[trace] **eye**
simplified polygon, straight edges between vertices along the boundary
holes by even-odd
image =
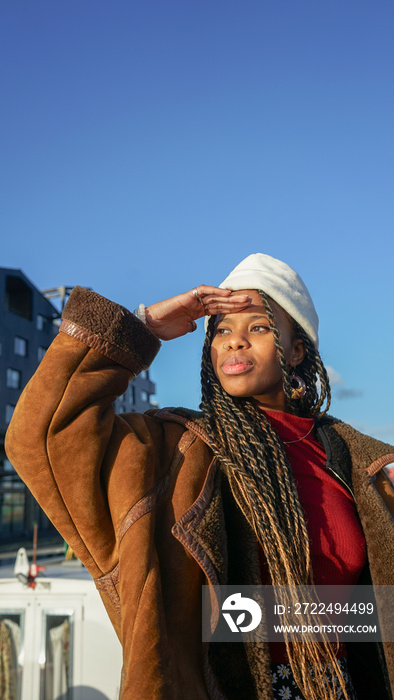
[[[256,324],[252,326],[251,331],[251,332],[262,333],[270,331],[270,327],[263,324]]]
[[[215,336],[221,336],[225,335],[230,332],[229,329],[221,327],[216,329]]]

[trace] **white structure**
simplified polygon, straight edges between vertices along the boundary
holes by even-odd
[[[46,577],[37,577],[35,588],[30,588],[15,578],[0,578],[0,639],[9,649],[8,683],[13,687],[7,696],[19,700],[118,700],[122,661],[120,644],[116,636],[92,579],[79,562],[67,562],[46,570]]]

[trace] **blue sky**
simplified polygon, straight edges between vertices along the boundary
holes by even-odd
[[[81,283],[133,309],[139,302],[152,303],[203,283],[218,284],[245,255],[261,251],[285,260],[301,274],[314,299],[320,317],[322,357],[336,377],[332,413],[377,437],[394,443],[393,392],[393,210],[394,150],[392,128],[394,108],[394,57],[392,40],[394,13],[393,0],[245,0],[115,0],[2,0],[0,5],[1,135],[1,266],[21,268],[39,289]],[[201,321],[197,333],[165,344],[151,371],[160,405],[199,405],[199,365],[203,333]]]

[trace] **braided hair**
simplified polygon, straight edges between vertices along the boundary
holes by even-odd
[[[234,498],[253,530],[264,551],[273,585],[282,586],[311,585],[313,580],[308,532],[291,469],[282,442],[266,417],[258,408],[254,399],[234,397],[225,392],[215,374],[211,359],[211,344],[215,334],[216,317],[210,317],[203,350],[201,375],[202,391],[201,407],[206,431],[213,451],[228,480]],[[291,374],[287,365],[271,305],[266,294],[258,290],[267,314],[282,372],[284,392],[290,412],[303,416],[316,417],[326,412],[330,404],[330,392],[329,379],[317,349],[300,326],[292,320],[295,337],[302,339],[306,350],[305,357],[297,368],[297,373],[306,383],[308,388],[305,396],[298,400],[292,398]],[[325,677],[328,668],[333,669],[337,675],[345,697],[347,697],[344,681],[332,645],[325,643],[319,645],[309,642],[290,642],[285,638],[289,660],[297,683],[309,700],[335,700],[335,691],[330,688]],[[309,670],[311,666],[314,672],[312,676]]]

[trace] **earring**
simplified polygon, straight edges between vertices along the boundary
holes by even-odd
[[[290,378],[289,378],[292,389],[291,394],[291,399],[295,400],[299,400],[305,395],[307,391],[307,387],[305,382],[302,378],[295,374],[295,370],[292,366],[291,371]]]

